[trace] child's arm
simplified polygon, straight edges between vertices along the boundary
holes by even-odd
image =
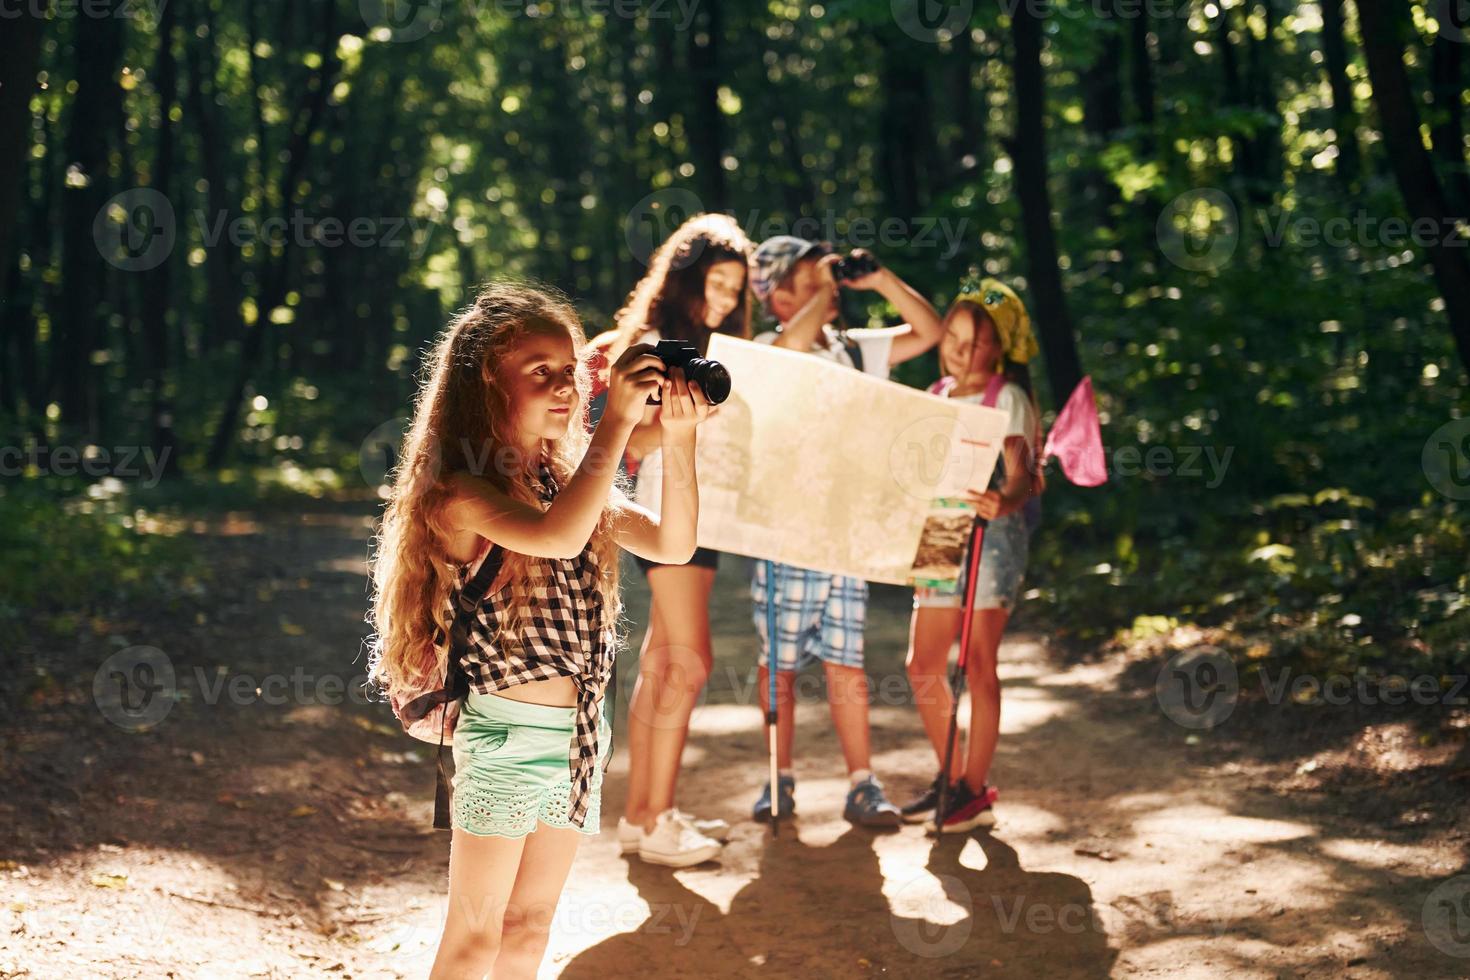
[[[628,502],[617,530],[619,544],[639,557],[662,564],[683,564],[691,559],[697,546],[698,490],[695,464],[696,426],[710,415],[711,408],[697,384],[686,382],[682,370],[674,369],[663,393],[663,409],[660,414],[661,444],[663,466],[661,514],[655,515],[644,507]]]
[[[1030,451],[1025,439],[1020,436],[1007,436],[1003,445],[1006,473],[1006,478],[1000,491],[989,490],[983,493],[968,491],[964,497],[974,504],[978,514],[987,520],[1009,515],[1023,508],[1031,493]]]
[[[822,288],[818,289],[792,318],[782,326],[774,341],[774,345],[804,352],[810,351],[820,335],[822,328],[828,321],[838,288],[831,269],[841,257],[834,254],[824,256],[818,260],[818,270]]]
[[[876,291],[891,303],[910,329],[896,334],[891,345],[889,364],[896,365],[925,353],[939,343],[943,334],[941,319],[932,304],[921,294],[908,285],[885,265],[873,273],[848,281],[848,287]]]
[[[621,456],[634,426],[641,420],[646,400],[664,380],[663,361],[649,353],[652,345],[633,345],[611,369],[607,406],[579,468],[545,511],[507,495],[481,477],[467,473],[454,473],[449,480],[452,496],[445,510],[445,520],[453,530],[470,530],[509,550],[536,557],[573,559],[586,546],[608,500]]]
[[[662,437],[659,416],[660,405],[648,405],[642,419],[634,429],[628,440],[628,452],[635,460],[640,460],[659,448]]]

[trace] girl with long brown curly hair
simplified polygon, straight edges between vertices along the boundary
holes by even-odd
[[[660,562],[684,562],[694,552],[698,502],[694,466],[695,428],[709,413],[704,394],[641,345],[629,346],[609,369],[607,408],[594,432],[582,425],[590,382],[585,336],[570,303],[545,289],[501,282],[488,286],[443,332],[431,352],[388,502],[373,568],[375,641],[369,675],[396,700],[414,694],[455,665],[469,680],[455,730],[448,915],[431,976],[533,976],[545,950],[548,928],[580,838],[598,831],[601,778],[610,736],[601,701],[614,664],[619,598],[617,548]],[[616,484],[616,462],[654,392],[661,392],[660,443],[668,460],[661,517],[630,500]],[[460,609],[467,585],[485,568],[498,569],[481,601]]]
[[[687,564],[660,564],[639,559],[652,594],[648,628],[640,654],[638,678],[629,707],[629,769],[625,813],[618,825],[619,848],[648,862],[678,868],[715,858],[730,828],[724,821],[700,819],[679,810],[674,803],[675,787],[691,714],[712,667],[709,604],[719,553],[701,547]],[[614,359],[633,343],[678,340],[694,345],[703,356],[713,333],[750,338],[750,310],[746,288],[747,259],[754,247],[731,216],[709,212],[687,219],[652,255],[648,270],[617,315],[615,328],[592,341]],[[659,414],[652,408],[630,438],[628,454],[637,471],[639,502],[657,511],[662,465],[658,444]]]

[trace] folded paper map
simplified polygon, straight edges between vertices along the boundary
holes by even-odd
[[[1008,417],[997,409],[957,402],[874,377],[812,355],[715,334],[706,355],[725,364],[732,377],[732,394],[699,429],[697,461],[700,495],[699,546],[873,581],[904,585],[947,580],[960,559],[946,544],[953,537],[962,551],[965,535],[956,533],[954,498],[986,487],[1002,444]],[[652,456],[639,473],[638,501],[658,510],[662,468]],[[920,543],[932,514],[934,520],[921,557]]]

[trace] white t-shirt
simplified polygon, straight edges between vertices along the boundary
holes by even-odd
[[[634,484],[634,500],[656,514],[661,510],[662,469],[661,449],[655,448],[639,460]],[[649,328],[639,336],[635,343],[657,344],[662,339],[659,331],[655,328]]]
[[[1038,423],[1034,407],[1026,393],[1017,383],[1006,381],[998,394],[994,408],[1007,413],[1008,419],[1005,437],[1020,436],[1024,438],[1033,457],[1038,449],[1035,444],[1038,428]],[[952,396],[958,401],[980,405],[984,396],[984,390],[966,396]]]
[[[857,344],[861,350],[864,373],[886,380],[890,373],[890,360],[893,338],[907,329],[903,326],[879,328],[858,328],[847,331],[848,338]],[[855,367],[850,354],[841,340],[837,331],[829,325],[823,325],[822,335],[810,352],[816,355],[848,367]],[[779,335],[777,331],[765,331],[753,338],[755,342],[772,344]]]

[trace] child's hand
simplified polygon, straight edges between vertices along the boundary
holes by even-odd
[[[636,423],[642,421],[648,398],[656,392],[665,379],[664,361],[650,353],[655,347],[649,344],[634,344],[629,347],[609,370],[608,398],[603,417],[626,423]]]
[[[705,420],[714,411],[697,382],[687,381],[682,367],[669,370],[669,376],[664,382],[662,394],[662,407],[659,417],[663,433],[667,436],[692,435],[696,426]]]
[[[875,271],[862,276],[844,280],[841,284],[847,288],[865,290],[878,290],[885,283],[886,269],[880,265]],[[855,256],[871,256],[870,252],[865,249],[854,249],[851,254]]]
[[[998,491],[989,490],[982,493],[972,490],[967,490],[963,498],[974,506],[979,517],[989,520],[993,520],[999,515],[1004,500]]]

